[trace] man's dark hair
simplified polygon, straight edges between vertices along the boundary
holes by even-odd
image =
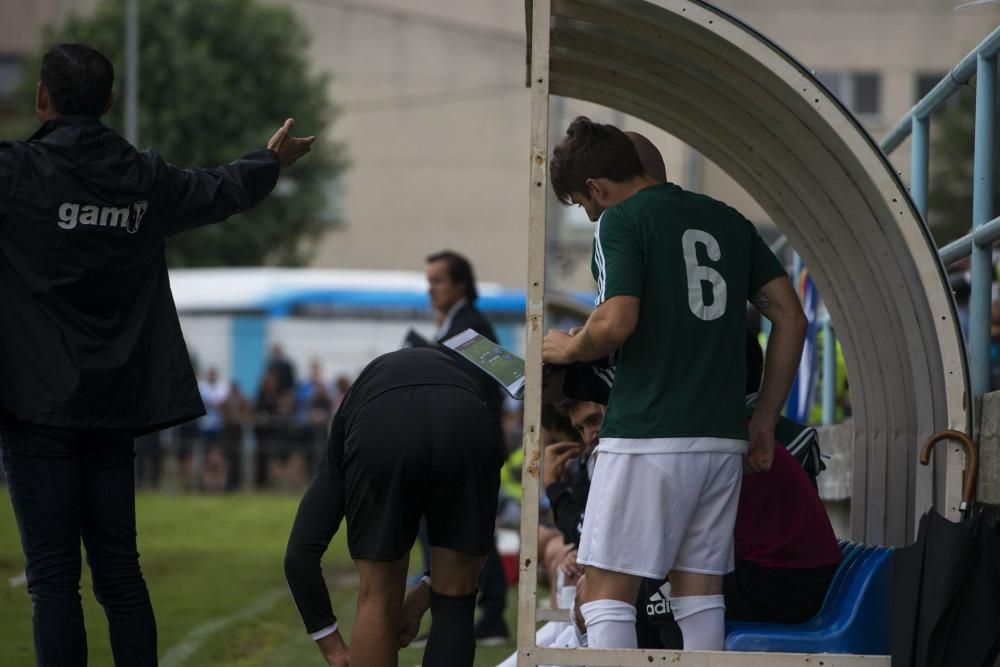
[[[478,292],[474,272],[471,264],[465,257],[453,251],[445,250],[429,255],[426,259],[426,263],[445,261],[449,277],[453,282],[463,284],[465,288],[465,295],[467,302],[471,305],[475,303],[478,298]]]
[[[606,178],[614,182],[623,182],[639,176],[645,173],[635,146],[625,133],[612,125],[595,123],[582,115],[571,122],[565,136],[555,148],[550,163],[550,180],[558,200],[567,205],[572,204],[571,193],[576,192],[587,193],[586,180],[593,178]]]
[[[83,44],[63,43],[51,47],[42,58],[41,81],[47,89],[54,110],[61,115],[74,115],[101,116],[112,93],[114,69],[110,61],[97,50]]]
[[[580,435],[573,426],[566,413],[560,408],[561,404],[543,403],[541,410],[541,427],[546,430],[552,432],[559,432],[571,436],[573,441],[581,441]]]
[[[554,406],[557,412],[568,420],[571,412],[571,411],[584,401],[572,398],[565,398],[554,404]]]

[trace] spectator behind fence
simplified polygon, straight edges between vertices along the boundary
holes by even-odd
[[[206,413],[199,421],[199,426],[202,438],[207,441],[214,441],[220,436],[223,426],[221,407],[228,395],[230,386],[219,377],[217,368],[211,366],[207,371],[203,380],[199,382],[199,389]]]
[[[277,461],[284,461],[290,451],[291,429],[295,411],[294,396],[292,392],[281,385],[281,372],[276,366],[271,366],[266,371],[261,382],[254,413],[255,430],[257,442],[255,473],[255,487],[264,488],[270,481]]]
[[[4,467],[26,562],[27,590],[31,596],[35,660],[42,665],[85,665],[87,642],[79,593],[82,537],[93,578],[94,593],[106,612],[115,664],[139,667],[157,664],[156,623],[137,554],[133,468],[133,437],[199,417],[204,412],[171,295],[165,256],[166,238],[193,228],[218,222],[258,204],[273,190],[280,172],[307,152],[314,138],[290,138],[291,119],[268,141],[268,150],[257,150],[217,169],[182,169],[166,163],[155,151],[140,152],[99,120],[112,106],[113,66],[103,54],[83,44],[58,44],[45,53],[35,94],[36,115],[42,126],[26,141],[0,142],[0,420]],[[226,233],[241,235],[236,225]]]
[[[275,372],[277,378],[278,388],[282,390],[293,390],[295,387],[295,371],[293,366],[284,353],[282,346],[276,343],[271,346],[266,368],[267,373],[271,371]]]
[[[250,403],[241,390],[237,382],[231,381],[227,395],[220,408],[223,424],[221,440],[229,468],[227,490],[233,490],[241,486],[243,478],[243,470],[242,466],[244,430],[252,420],[253,412]]]
[[[302,423],[309,429],[316,427],[322,427],[323,433],[328,428],[333,409],[333,401],[325,384],[322,379],[322,368],[319,360],[313,360],[310,365],[310,371],[308,379],[298,385],[296,396],[296,402]]]
[[[339,408],[352,384],[351,379],[345,375],[339,375],[334,384],[334,389],[335,389],[332,401],[332,411],[336,412]]]

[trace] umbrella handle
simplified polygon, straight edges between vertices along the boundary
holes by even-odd
[[[937,443],[943,440],[957,440],[964,448],[966,459],[966,470],[963,485],[961,510],[964,512],[971,504],[975,496],[975,488],[978,474],[979,456],[978,449],[975,442],[966,434],[955,430],[943,430],[932,435],[926,440],[921,449],[919,459],[922,465],[929,465],[931,451]]]

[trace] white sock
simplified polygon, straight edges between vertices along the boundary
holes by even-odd
[[[636,608],[632,605],[621,601],[604,599],[591,602],[581,605],[580,609],[586,624],[588,645],[592,648],[637,648],[637,638],[635,629],[636,615]]]
[[[719,651],[724,650],[725,632],[725,604],[723,595],[714,595],[710,596],[670,597],[671,609],[683,635],[684,650],[710,650]]]
[[[536,645],[542,647],[550,647],[556,639],[569,624],[561,622],[548,622],[536,632]]]

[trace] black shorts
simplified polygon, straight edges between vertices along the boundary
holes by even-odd
[[[381,394],[356,411],[344,432],[343,474],[349,550],[353,559],[395,561],[408,554],[415,540],[421,516],[426,516],[430,544],[474,555],[486,555],[492,547],[501,468],[505,458],[497,419],[478,396],[467,390],[449,384],[397,388]]]

